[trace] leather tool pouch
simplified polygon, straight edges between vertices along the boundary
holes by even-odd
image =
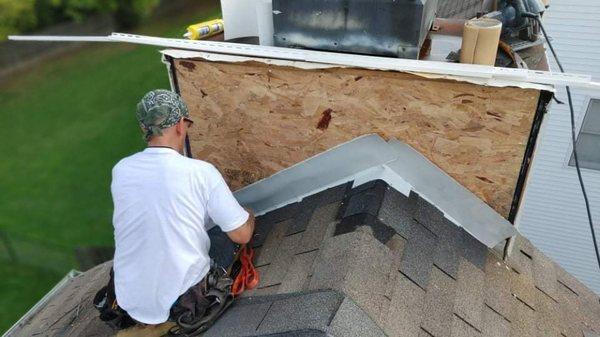
[[[123,310],[117,304],[114,286],[114,273],[111,267],[110,274],[110,279],[108,285],[100,289],[96,294],[93,300],[93,304],[100,313],[100,319],[116,330],[124,329],[132,326],[137,323]]]
[[[187,337],[198,336],[209,328],[225,311],[230,306],[233,301],[233,296],[231,292],[232,280],[227,274],[224,268],[218,266],[212,262],[211,268],[205,279],[182,295],[172,307],[170,320],[174,321],[177,325],[170,330],[168,336],[183,336]]]

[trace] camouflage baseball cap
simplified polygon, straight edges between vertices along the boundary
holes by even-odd
[[[178,94],[168,90],[159,89],[148,92],[141,100],[137,106],[136,116],[144,133],[144,137],[147,141],[153,136],[158,136],[162,135],[162,130],[173,126],[183,118],[190,120],[188,109],[185,103]]]

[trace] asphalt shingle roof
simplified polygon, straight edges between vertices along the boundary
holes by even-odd
[[[445,218],[442,212],[415,193],[405,196],[378,179],[352,189],[350,183],[332,188],[258,217],[254,245],[256,252],[256,265],[261,274],[261,282],[258,288],[244,294],[205,336],[436,336],[540,336],[575,337],[594,336],[600,334],[600,301],[598,296],[545,256],[521,235],[516,238],[512,252],[506,260]],[[20,336],[109,336],[115,334],[99,320],[91,301],[96,290],[106,283],[110,264],[104,264],[72,280],[13,335]]]

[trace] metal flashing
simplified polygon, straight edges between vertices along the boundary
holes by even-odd
[[[264,179],[242,188],[234,193],[239,202],[254,209],[259,215],[301,200],[305,197],[319,192],[328,188],[352,181],[355,187],[366,182],[381,179],[407,197],[413,190],[441,211],[448,220],[463,228],[490,248],[518,233],[510,223],[482,201],[411,147],[397,140],[393,139],[387,142],[377,135],[365,135],[333,148]]]
[[[494,67],[479,65],[401,59],[353,54],[348,54],[278,47],[242,44],[238,43],[166,38],[118,33],[113,33],[105,37],[41,36],[9,36],[9,40],[20,41],[80,41],[119,42],[159,46],[159,47],[183,49],[217,53],[222,54],[269,58],[316,63],[384,70],[424,73],[439,75],[448,75],[514,82],[515,84],[520,82],[550,85],[568,85],[574,88],[576,87],[600,90],[600,83],[593,82],[591,76],[587,75],[557,73],[542,71]]]
[[[412,185],[417,192],[445,213],[455,222],[459,224],[479,240],[491,248],[502,240],[513,236],[517,233],[512,224],[478,198],[471,192],[407,144],[393,138],[389,143],[395,150],[400,159],[388,164],[391,169]]]
[[[167,70],[170,87],[173,92],[179,93],[179,89],[175,73],[173,58],[168,55],[164,54],[160,54],[162,55],[161,60],[162,63],[165,64]]]
[[[386,181],[388,184],[399,192],[407,196],[409,195],[411,190],[412,190],[413,186],[405,180],[390,168],[386,165],[379,165],[363,171],[355,175],[353,182],[353,187],[359,186],[370,181],[378,180],[378,179]]]
[[[533,161],[533,157],[536,150],[543,120],[553,97],[553,94],[548,92],[541,92],[530,133],[525,150],[518,179],[513,196],[513,200],[508,218],[510,222],[517,226],[516,219],[521,207],[521,202],[524,197],[525,186],[527,186],[527,180]]]
[[[291,167],[278,172],[273,175],[238,190],[234,193],[239,202],[252,208],[258,214],[262,214],[300,200],[304,197],[351,180],[358,174],[373,167],[393,160],[395,156],[392,150],[382,138],[376,135],[365,135],[343,144],[339,145],[313,157],[307,159]]]

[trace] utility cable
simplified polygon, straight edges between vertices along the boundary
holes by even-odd
[[[573,144],[573,155],[578,178],[584,199],[589,224],[592,236],[598,266],[600,269],[600,254],[596,237],[590,206],[581,171],[578,158],[577,149],[577,139],[575,123],[575,117],[571,92],[569,87],[567,84],[566,89],[570,111],[571,129],[571,136]],[[546,41],[561,72],[565,73],[564,69],[545,29],[539,15],[531,13],[523,13],[522,15],[536,20],[538,23],[546,39]]]

